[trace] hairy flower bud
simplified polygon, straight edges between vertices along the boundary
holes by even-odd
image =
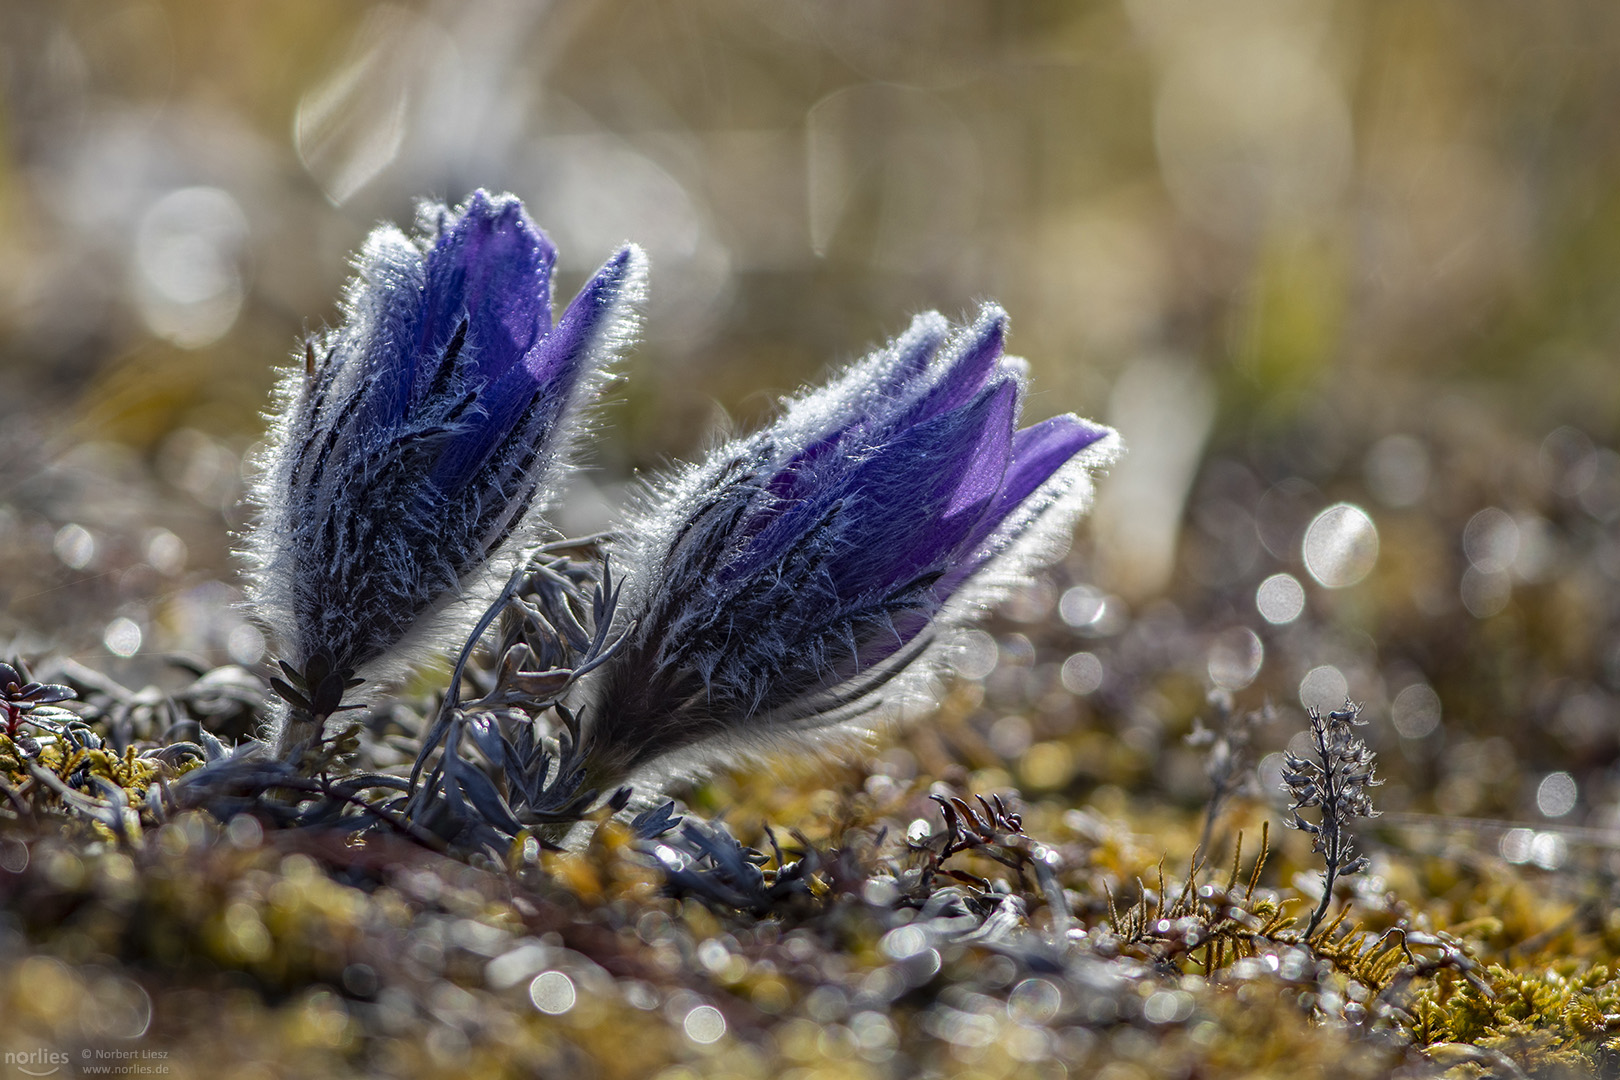
[[[555,250],[514,196],[477,192],[460,208],[424,204],[413,236],[384,224],[367,238],[343,304],[343,323],[306,343],[305,365],[286,374],[253,493],[259,516],[246,542],[252,606],[271,630],[296,692],[318,715],[331,709],[349,677],[395,675],[439,633],[465,630],[488,600],[486,581],[505,575],[509,558],[534,542],[536,512],[550,496],[549,484],[609,363],[629,340],[645,285],[645,257],[627,244],[591,279],[553,326],[550,289]]]
[[[989,305],[972,324],[954,332],[938,313],[919,316],[907,333],[830,384],[791,400],[774,426],[721,446],[706,460],[655,486],[641,514],[623,530],[618,557],[629,573],[619,611],[627,636],[617,655],[589,678],[583,719],[593,773],[603,785],[651,769],[690,768],[717,757],[762,750],[793,736],[890,711],[921,684],[952,641],[949,631],[970,621],[1065,536],[1090,498],[1092,471],[1114,459],[1119,441],[1111,430],[1065,415],[1017,430],[1025,374],[1023,362],[1003,356],[1006,314]]]

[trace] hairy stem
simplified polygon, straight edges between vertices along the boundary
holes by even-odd
[[[319,740],[323,733],[325,717],[316,717],[308,711],[290,704],[274,727],[271,740],[274,759],[291,762],[302,759],[306,751]]]

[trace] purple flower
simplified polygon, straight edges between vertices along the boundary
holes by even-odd
[[[629,632],[617,655],[590,678],[584,721],[597,782],[607,783],[648,768],[690,767],[714,756],[767,748],[785,737],[890,709],[921,684],[950,643],[950,631],[972,619],[1065,537],[1091,492],[1090,472],[1117,455],[1115,433],[1068,415],[1016,429],[1026,378],[1022,362],[1002,355],[1007,316],[988,305],[971,325],[954,331],[938,313],[919,316],[904,336],[854,366],[830,385],[793,399],[773,427],[727,444],[661,485],[623,534],[620,557],[630,572],[621,606]]]
[[[487,598],[485,584],[511,568],[500,565],[532,543],[552,475],[580,426],[580,413],[631,334],[645,286],[646,258],[633,244],[622,248],[598,271],[553,325],[550,286],[556,251],[515,197],[478,191],[459,209],[431,203],[421,207],[414,237],[385,224],[368,237],[344,300],[342,325],[307,342],[303,367],[287,373],[254,493],[260,514],[248,540],[252,602],[277,639],[280,655],[317,717],[331,710],[350,675],[396,675],[414,645],[475,618]]]

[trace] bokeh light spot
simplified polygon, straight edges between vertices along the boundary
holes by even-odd
[[[154,203],[142,218],[135,240],[135,300],[151,332],[184,348],[200,348],[221,338],[233,327],[246,296],[238,265],[248,238],[247,219],[233,196],[217,187],[189,187],[171,192]]]
[[[1503,835],[1499,843],[1499,851],[1504,860],[1515,865],[1521,865],[1529,861],[1535,836],[1534,830],[1520,827],[1508,830]]]
[[[994,637],[982,630],[970,630],[960,635],[956,649],[950,654],[948,662],[958,675],[969,680],[984,678],[994,671],[999,661],[999,648]]]
[[[713,1006],[703,1005],[693,1009],[686,1015],[683,1026],[686,1036],[695,1043],[706,1045],[716,1042],[725,1034],[727,1025],[723,1014]]]
[[[569,976],[560,971],[545,971],[535,976],[529,987],[529,996],[536,1009],[549,1015],[560,1015],[572,1010],[577,1000],[575,985]]]
[[[1062,995],[1057,986],[1044,978],[1025,978],[1009,994],[1006,1009],[1009,1017],[1020,1023],[1039,1025],[1048,1023],[1058,1012],[1062,1003]]]
[[[1379,539],[1377,529],[1369,515],[1359,507],[1344,502],[1325,509],[1311,522],[1304,535],[1303,556],[1307,569],[1313,578],[1327,588],[1344,588],[1357,584],[1369,574],[1376,562],[1379,551]]]
[[[1189,1018],[1195,1006],[1195,1000],[1191,994],[1184,991],[1174,990],[1161,990],[1153,993],[1143,1005],[1143,1017],[1151,1023],[1158,1024],[1177,1023]]]
[[[143,640],[143,631],[137,623],[126,617],[118,617],[109,622],[103,634],[103,642],[108,651],[119,657],[131,657],[140,650]]]
[[[1295,621],[1303,612],[1306,598],[1304,588],[1292,574],[1282,572],[1271,575],[1262,581],[1256,592],[1256,606],[1260,614],[1271,624],[1284,625]]]
[[[1575,497],[1591,478],[1588,470],[1583,467],[1595,449],[1593,442],[1585,432],[1571,426],[1561,426],[1547,435],[1540,448],[1539,463],[1542,478],[1553,491],[1565,497]]]
[[[1548,831],[1536,833],[1530,847],[1530,860],[1543,870],[1557,870],[1567,861],[1568,851],[1567,841],[1559,833]]]
[[[1100,659],[1090,652],[1078,652],[1068,657],[1062,666],[1060,675],[1063,686],[1072,693],[1081,696],[1089,695],[1101,687],[1105,677],[1105,669]]]
[[[1578,786],[1570,772],[1558,771],[1546,776],[1538,786],[1536,800],[1538,810],[1545,816],[1551,818],[1560,818],[1569,814],[1575,807],[1578,797]]]
[[[1104,615],[1106,607],[1106,599],[1098,590],[1086,585],[1076,585],[1065,591],[1059,601],[1059,615],[1068,626],[1077,628],[1091,625],[1096,622]]]
[[[1073,751],[1068,744],[1060,741],[1048,741],[1034,744],[1025,755],[1019,766],[1020,777],[1028,787],[1040,790],[1055,790],[1063,787],[1074,777],[1077,765]]]
[[[1583,509],[1599,522],[1610,523],[1620,520],[1620,453],[1606,447],[1594,452],[1583,461],[1580,470],[1580,489],[1578,500]]]
[[[1520,529],[1511,515],[1496,507],[1488,507],[1473,515],[1464,529],[1463,538],[1464,551],[1471,565],[1483,573],[1492,574],[1505,571],[1514,564],[1520,549]]]
[[[243,666],[252,666],[262,659],[265,651],[266,643],[263,633],[250,624],[243,623],[231,630],[226,639],[226,650],[232,661]]]
[[[146,540],[145,547],[146,561],[161,573],[167,576],[175,576],[184,571],[188,555],[187,546],[181,538],[168,529],[156,528],[151,531]]]
[[[53,551],[62,563],[72,569],[84,569],[94,558],[96,545],[94,538],[90,532],[78,524],[63,525],[56,533],[53,542]]]
[[[1302,680],[1299,687],[1299,698],[1302,705],[1308,709],[1314,707],[1324,712],[1340,708],[1348,697],[1348,681],[1340,669],[1331,665],[1323,665],[1311,669]]]
[[[1398,693],[1391,707],[1392,724],[1403,738],[1420,739],[1432,734],[1439,726],[1442,716],[1442,708],[1439,695],[1426,683],[1417,683],[1406,687]]]
[[[1220,633],[1210,647],[1207,663],[1208,676],[1217,688],[1232,691],[1240,690],[1251,684],[1258,675],[1264,660],[1264,647],[1258,636],[1246,627],[1232,627]]]
[[[1488,572],[1471,565],[1464,573],[1459,588],[1460,595],[1465,608],[1476,618],[1484,619],[1498,614],[1506,608],[1511,598],[1512,587],[1509,575],[1502,571]]]

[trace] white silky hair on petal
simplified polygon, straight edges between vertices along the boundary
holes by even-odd
[[[925,389],[914,380],[896,385],[886,393],[880,387],[895,378],[896,372],[913,352],[922,348],[932,353],[951,350],[950,324],[940,313],[929,311],[916,316],[907,331],[881,349],[854,363],[824,386],[809,388],[781,401],[782,415],[771,430],[785,444],[800,448],[826,432],[842,426],[863,415],[882,414]],[[965,335],[957,333],[958,342]]]
[[[300,550],[309,545],[308,533],[342,492],[307,492],[295,499],[294,473],[300,460],[299,447],[332,425],[336,402],[351,400],[364,373],[364,359],[351,363],[335,354],[338,331],[331,329],[309,343],[310,355],[295,357],[295,363],[283,369],[272,395],[273,408],[265,416],[269,430],[248,470],[252,479],[245,498],[258,520],[241,538],[240,556],[246,568],[248,609],[292,655],[285,657],[296,665],[304,661],[296,612],[298,605],[297,559]],[[398,228],[383,224],[369,235],[355,261],[356,274],[346,285],[340,307],[343,323],[373,330],[383,320],[382,301],[387,294],[378,287],[388,279],[421,288],[422,272],[419,249]],[[317,358],[311,371],[310,356]]]

